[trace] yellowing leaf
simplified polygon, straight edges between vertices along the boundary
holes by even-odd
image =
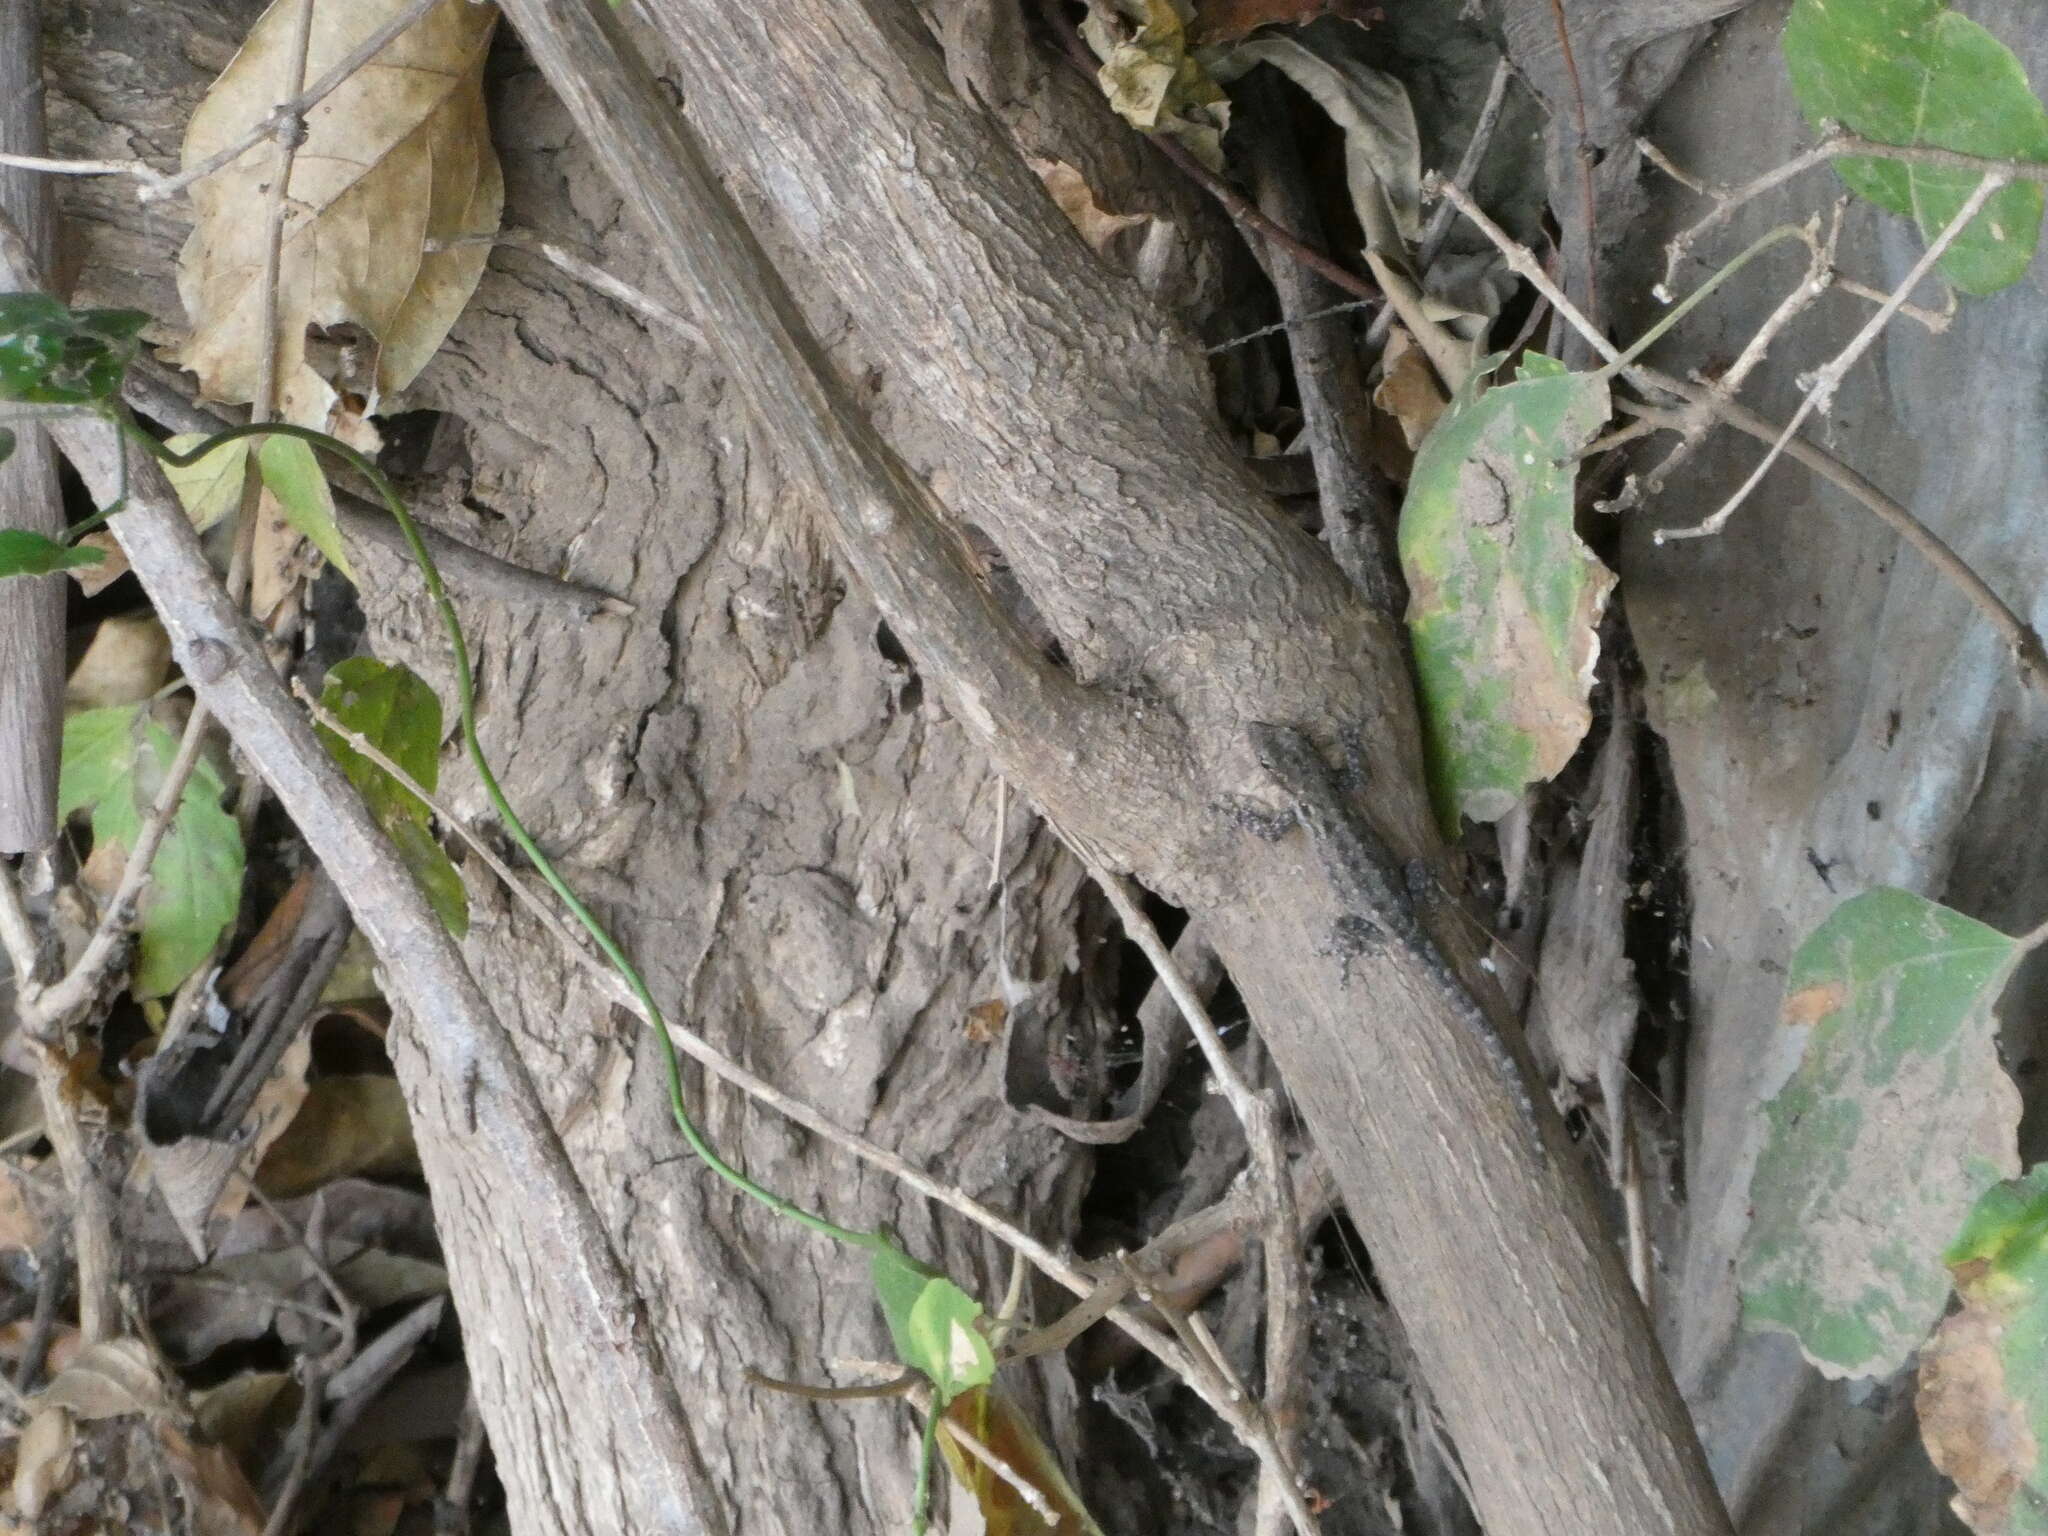
[[[940,1425],[939,1445],[957,1482],[975,1497],[990,1536],[1101,1536],[1100,1529],[1059,1467],[1053,1453],[1013,1402],[990,1385],[965,1391],[948,1406]],[[972,1436],[1034,1493],[1030,1500],[1012,1482],[996,1473],[986,1462],[964,1449],[950,1431],[957,1428]]]
[[[203,533],[237,508],[251,439],[237,438],[214,449],[192,464],[182,467],[166,463],[163,470],[196,530]],[[177,454],[189,453],[206,439],[202,434],[193,433],[171,436],[164,445]]]
[[[1122,8],[1143,13],[1143,24],[1126,37],[1124,25],[1092,7],[1081,28],[1082,34],[1102,62],[1097,81],[1113,109],[1139,130],[1176,138],[1208,168],[1219,173],[1225,168],[1221,142],[1229,122],[1230,98],[1189,50],[1184,19],[1174,0],[1144,0]]]
[[[308,363],[306,327],[360,327],[376,350],[370,388],[379,395],[404,387],[437,348],[479,279],[487,253],[480,245],[427,253],[427,243],[495,230],[502,205],[502,177],[489,141],[480,76],[496,10],[464,0],[445,0],[307,114],[307,137],[292,166],[279,288],[279,380],[288,419],[323,427],[335,393]],[[264,189],[274,173],[274,151],[266,142],[193,187],[196,225],[180,259],[179,288],[194,331],[175,359],[198,375],[206,396],[236,402],[254,398],[263,348]],[[299,3],[278,1],[257,21],[244,46],[193,115],[183,150],[187,167],[227,147],[291,91],[286,75]],[[315,0],[308,77],[318,77],[402,8],[402,0]]]

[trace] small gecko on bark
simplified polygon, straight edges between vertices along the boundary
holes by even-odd
[[[1404,867],[1357,806],[1309,738],[1294,727],[1254,724],[1249,731],[1260,762],[1290,800],[1294,821],[1307,833],[1345,910],[1333,934],[1340,953],[1347,957],[1398,946],[1419,966],[1510,1089],[1539,1153],[1544,1148],[1536,1106],[1520,1063],[1499,1028],[1456,973],[1416,913],[1417,890],[1427,890],[1432,876],[1420,860]]]

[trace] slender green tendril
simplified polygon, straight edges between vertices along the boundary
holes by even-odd
[[[291,424],[263,423],[227,428],[183,453],[171,451],[116,407],[116,419],[127,434],[155,458],[173,468],[187,468],[221,445],[250,436],[294,437],[349,464],[373,486],[399,528],[438,613],[452,649],[456,674],[460,726],[466,752],[509,836],[618,972],[642,1007],[662,1052],[672,1116],[687,1144],[714,1174],[772,1211],[826,1237],[870,1251],[888,1245],[884,1235],[845,1228],[765,1188],[723,1158],[699,1129],[686,1107],[680,1057],[664,1015],[638,969],[600,921],[579,898],[536,843],[508,801],[481,747],[476,726],[473,677],[465,636],[439,572],[415,522],[385,475],[365,455],[324,433]],[[120,505],[80,524],[74,533],[95,526]]]

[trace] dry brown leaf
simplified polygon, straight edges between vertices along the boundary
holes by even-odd
[[[178,1403],[150,1349],[135,1338],[118,1338],[86,1346],[35,1399],[39,1406],[63,1407],[77,1419],[90,1421],[130,1414],[170,1417],[179,1413]]]
[[[47,1405],[37,1408],[22,1431],[17,1447],[12,1491],[15,1512],[32,1522],[40,1516],[55,1494],[68,1486],[75,1471],[76,1423],[65,1409]]]
[[[82,546],[99,550],[105,558],[99,564],[74,568],[68,572],[85,597],[92,598],[128,573],[129,567],[125,553],[113,535],[102,529],[83,536],[78,542]]]
[[[1412,454],[1446,410],[1448,402],[1427,357],[1404,328],[1396,326],[1390,331],[1383,357],[1383,376],[1374,393],[1374,403],[1398,422],[1406,445]]]
[[[1101,208],[1081,171],[1065,161],[1033,158],[1026,162],[1039,177],[1058,206],[1093,250],[1101,252],[1116,235],[1127,229],[1144,225],[1149,221],[1146,215],[1111,213]]]
[[[332,382],[310,366],[306,329],[356,327],[369,336],[376,394],[404,388],[438,347],[481,275],[488,250],[474,245],[428,254],[427,243],[495,231],[502,205],[503,181],[489,138],[481,88],[482,63],[497,13],[489,6],[446,0],[306,114],[307,136],[293,163],[279,287],[279,381],[285,418],[324,428],[337,397]],[[254,397],[263,347],[261,292],[265,248],[264,191],[274,171],[274,152],[263,146],[193,187],[196,224],[179,262],[179,288],[194,331],[175,359],[196,374],[207,397],[241,403]],[[231,144],[285,95],[297,4],[276,3],[257,21],[245,44],[193,115],[183,149],[188,167]],[[315,0],[308,77],[318,76],[402,8],[402,0]]]
[[[270,1149],[257,1171],[257,1184],[272,1197],[287,1198],[309,1192],[330,1180],[356,1174],[388,1175],[417,1172],[418,1158],[403,1098],[395,1078],[363,1075],[326,1077],[314,1083],[296,1117]]]
[[[1920,1352],[1916,1406],[1923,1440],[1933,1464],[1958,1487],[1951,1508],[1974,1532],[2006,1531],[2016,1499],[2026,1489],[2038,1465],[2039,1453],[2022,1404],[2008,1385],[2002,1346],[2006,1320],[1997,1307],[1967,1299],[1963,1310],[1946,1318]]]
[[[190,1522],[187,1528],[203,1536],[260,1536],[267,1524],[264,1509],[233,1456],[220,1446],[197,1444],[175,1426],[161,1422],[154,1426],[162,1456],[177,1486]]]
[[[67,680],[65,702],[68,709],[85,709],[137,703],[154,695],[169,678],[172,656],[167,635],[153,613],[105,618]]]
[[[1210,45],[1239,41],[1261,27],[1272,25],[1302,25],[1333,9],[1341,14],[1350,8],[1335,0],[1197,0],[1191,31],[1199,43]]]

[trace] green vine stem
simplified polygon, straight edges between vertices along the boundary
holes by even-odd
[[[509,836],[622,977],[647,1014],[662,1053],[672,1117],[691,1150],[718,1178],[777,1214],[826,1237],[870,1252],[891,1246],[884,1233],[856,1231],[833,1222],[762,1186],[723,1158],[699,1129],[686,1106],[680,1058],[664,1015],[637,967],[541,850],[508,801],[481,747],[476,727],[473,678],[465,636],[439,572],[415,522],[386,476],[363,454],[327,434],[305,427],[275,422],[229,427],[182,453],[173,452],[141,428],[120,407],[108,407],[119,427],[158,461],[173,468],[187,468],[218,447],[241,438],[265,436],[295,437],[351,466],[373,486],[399,528],[438,613],[454,656],[460,724],[465,750]],[[92,528],[120,507],[119,498],[111,507],[80,524],[74,533]]]

